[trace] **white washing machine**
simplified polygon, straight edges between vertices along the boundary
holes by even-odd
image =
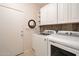
[[[49,36],[48,37],[48,55],[51,56],[79,56],[79,47],[78,49],[79,45],[79,32],[67,31],[60,31],[56,34],[53,34]]]

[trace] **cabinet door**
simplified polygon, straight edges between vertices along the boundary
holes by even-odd
[[[49,4],[41,8],[41,25],[46,25],[53,24],[57,24],[57,4],[55,3],[51,3],[53,4]]]
[[[40,43],[41,45],[40,41],[40,37],[39,39],[38,35],[34,34],[32,36],[32,48],[35,56],[39,56],[40,54]]]
[[[65,3],[63,5],[63,19],[64,17],[63,21],[64,19],[63,23],[68,23],[68,22],[69,18],[68,20],[69,15],[68,10],[69,12],[68,5],[69,4]]]
[[[39,56],[47,56],[47,40],[43,37],[39,35],[33,35],[32,43],[32,47],[34,50],[34,55]]]
[[[64,15],[63,11],[64,13],[63,7],[63,3],[58,3],[58,24],[60,24],[64,22],[65,22],[64,19]]]
[[[55,3],[51,3],[53,4],[48,4],[47,11],[47,19],[46,24],[57,24],[57,4]]]
[[[47,39],[45,38],[40,38],[40,42],[41,42],[40,46],[39,50],[40,48],[40,56],[47,56]]]
[[[8,56],[13,55],[15,55],[21,53],[23,50],[23,40],[21,36],[21,32],[23,23],[22,19],[23,21],[23,14],[17,11],[10,9],[0,6],[0,55],[10,55]]]
[[[46,6],[42,7],[40,11],[41,21],[41,25],[46,25],[47,21],[47,4]]]
[[[71,9],[71,4],[69,3],[59,3],[58,6],[58,24],[66,23],[70,23],[72,13],[71,15],[72,12]]]
[[[63,7],[64,11],[64,18],[63,16],[65,23],[70,23],[70,21],[72,18],[72,10],[71,3],[66,3],[65,5],[65,2]]]
[[[79,3],[72,3],[72,17],[71,21],[72,23],[77,22],[79,22]]]

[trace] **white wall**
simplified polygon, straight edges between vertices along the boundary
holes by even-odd
[[[37,5],[33,4],[28,4],[30,3],[26,4],[22,4],[18,3],[20,4],[0,4],[0,6],[7,7],[5,8],[13,9],[17,11],[19,11],[25,14],[25,17],[26,15],[24,22],[25,20],[24,24],[25,22],[24,27],[24,38],[23,36],[24,42],[24,50],[28,50],[32,48],[32,36],[33,32],[37,32],[35,33],[39,32],[39,26],[38,28],[39,24],[38,20],[39,22],[39,16],[38,18],[39,14],[40,4],[39,7]],[[35,29],[30,29],[27,25],[28,20],[31,20],[29,19],[34,19],[35,20],[37,25]]]

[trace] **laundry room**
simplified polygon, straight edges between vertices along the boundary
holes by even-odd
[[[51,3],[48,2],[44,3],[40,2],[42,3],[0,3],[0,56],[79,56],[79,3],[63,3],[65,2],[61,3],[55,2],[56,3],[51,2]]]

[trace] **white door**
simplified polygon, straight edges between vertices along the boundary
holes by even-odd
[[[23,26],[22,26],[23,28],[22,32],[21,32],[23,36],[22,35],[23,43],[23,48],[24,52],[30,50],[31,50],[32,46],[32,31],[29,27],[28,24],[28,20],[29,22],[30,18],[26,17],[26,14],[23,21]]]
[[[23,50],[23,40],[21,36],[22,36],[21,33],[22,29],[23,31],[22,27],[23,23],[22,22],[24,15],[20,12],[10,9],[0,6],[0,55],[16,55],[22,52]]]
[[[28,28],[24,29],[23,34],[23,49],[24,51],[29,50],[32,48],[32,39],[31,41],[32,37],[32,30],[30,29],[26,29]]]

